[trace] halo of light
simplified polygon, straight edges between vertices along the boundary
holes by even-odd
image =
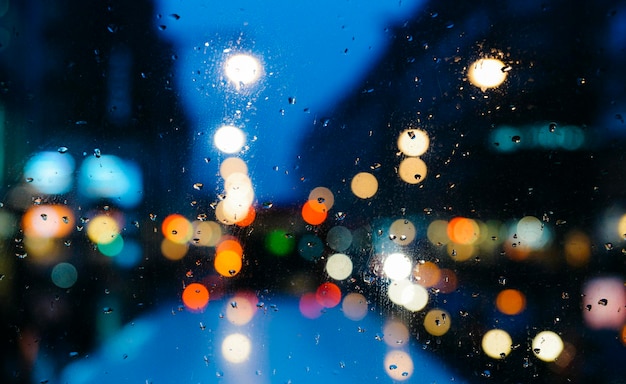
[[[59,238],[64,237],[70,234],[74,227],[74,214],[68,207],[60,205],[40,205],[29,207],[22,217],[22,227],[26,236],[35,237],[52,238],[50,237]]]
[[[183,303],[187,309],[193,312],[200,312],[204,310],[208,304],[210,295],[208,290],[203,284],[199,283],[192,283],[187,285],[183,291],[181,296]]]
[[[462,217],[455,217],[448,223],[447,232],[448,238],[453,242],[459,244],[474,244],[480,235],[480,228],[475,220]]]
[[[246,219],[250,208],[254,200],[254,192],[250,178],[246,174],[240,173],[231,173],[225,181],[225,199],[220,202],[222,211],[221,214],[229,223],[236,223]]]
[[[350,276],[351,276],[353,269],[353,265],[352,261],[349,256],[342,253],[336,253],[328,258],[325,267],[326,271],[330,277],[336,280],[344,280]]]
[[[429,295],[427,290],[423,286],[416,284],[411,283],[409,287],[404,290],[403,294],[405,297],[404,307],[410,311],[414,312],[422,310],[427,304],[429,299]]]
[[[94,200],[105,198],[106,199],[114,200],[116,205],[126,208],[132,208],[136,206],[140,203],[144,195],[143,190],[142,171],[137,163],[125,160],[113,155],[100,155],[99,157],[95,156],[85,158],[81,164],[78,174],[78,192],[89,199]]]
[[[193,227],[189,220],[183,216],[179,214],[171,214],[166,217],[163,221],[161,227],[163,236],[169,240],[173,242],[181,244],[186,243],[192,239],[193,235]]]
[[[23,240],[24,251],[19,251],[21,256],[22,253],[28,256],[28,261],[44,266],[49,266],[61,260],[62,254],[60,244],[56,239],[47,237],[31,237],[25,236]]]
[[[458,279],[455,272],[450,269],[444,268],[440,270],[441,277],[439,281],[434,287],[442,293],[451,293],[457,290],[458,284]]]
[[[516,229],[517,236],[519,241],[525,243],[532,248],[536,248],[542,246],[546,241],[541,241],[544,234],[544,225],[541,220],[533,216],[525,216],[517,222]]]
[[[401,179],[405,182],[409,184],[416,184],[420,183],[426,179],[427,173],[427,166],[425,162],[419,158],[415,157],[407,157],[400,162],[398,170],[398,174]]]
[[[247,214],[240,220],[235,222],[236,225],[240,227],[245,227],[249,226],[253,223],[256,218],[256,209],[251,205],[250,204]]]
[[[409,338],[409,331],[406,325],[400,321],[396,320],[389,320],[384,324],[383,329],[383,339],[386,344],[391,347],[396,348],[402,347],[408,344]]]
[[[307,224],[314,225],[320,225],[326,220],[327,216],[327,209],[325,203],[319,203],[318,200],[308,200],[303,206],[301,212],[302,217]]]
[[[587,326],[593,329],[605,329],[616,330],[626,323],[626,310],[623,309],[626,302],[626,288],[622,277],[598,277],[587,281],[583,287],[583,317]]]
[[[187,253],[189,248],[189,244],[183,244],[174,242],[166,238],[161,241],[161,252],[164,257],[170,260],[174,261],[179,260],[185,257]]]
[[[71,264],[66,262],[61,262],[54,266],[51,272],[51,280],[57,287],[65,289],[72,287],[76,283],[78,275],[77,269]]]
[[[392,380],[399,381],[404,381],[410,379],[414,372],[414,364],[410,355],[404,351],[398,350],[387,351],[384,362],[385,371]]]
[[[98,215],[90,220],[87,227],[87,234],[89,238],[93,243],[98,244],[102,243],[107,244],[115,240],[115,238],[119,235],[120,231],[118,223],[114,218],[106,215]]]
[[[416,283],[426,288],[432,287],[438,283],[441,277],[441,272],[438,266],[434,263],[429,261],[425,261],[416,264],[412,272],[413,277]]]
[[[233,277],[237,275],[240,271],[242,267],[242,258],[240,254],[233,250],[228,249],[219,252],[215,255],[214,265],[215,270],[222,276],[227,277]]]
[[[348,249],[352,245],[353,237],[352,232],[347,228],[343,226],[335,226],[328,231],[326,239],[327,245],[332,249],[338,252],[342,252]]]
[[[568,265],[575,267],[582,267],[588,264],[591,254],[591,249],[592,245],[590,237],[585,232],[574,230],[566,233],[564,240],[564,252]]]
[[[316,299],[319,304],[326,308],[332,308],[336,306],[340,303],[341,299],[341,290],[335,283],[325,282],[320,285],[316,291]]]
[[[240,151],[243,147],[245,145],[246,139],[244,132],[239,128],[229,125],[224,125],[217,130],[214,135],[213,140],[216,147],[222,152],[228,154],[232,154]]]
[[[351,190],[354,195],[362,199],[366,199],[370,198],[374,196],[378,190],[378,181],[374,175],[366,172],[362,172],[355,175],[351,182]]]
[[[429,136],[425,131],[418,129],[406,129],[398,136],[397,143],[398,149],[407,156],[420,156],[425,153],[429,146],[430,142]]]
[[[252,84],[258,80],[262,73],[263,69],[258,59],[251,55],[247,54],[236,54],[227,58],[224,65],[224,72],[227,78],[238,88],[244,85],[248,85]]]
[[[474,85],[484,91],[489,88],[499,87],[505,80],[508,73],[502,69],[506,67],[506,66],[503,62],[497,59],[490,58],[486,59],[480,59],[471,64],[468,69],[468,80]]]
[[[476,251],[476,247],[472,244],[468,244],[448,243],[446,247],[448,255],[455,261],[460,262],[467,261],[475,255]]]
[[[300,297],[299,304],[299,309],[302,315],[307,318],[312,319],[319,318],[322,314],[322,310],[325,308],[318,302],[316,293],[305,293]]]
[[[564,344],[560,336],[554,332],[550,331],[542,331],[533,338],[532,343],[532,349],[536,357],[547,362],[552,362],[556,360],[562,352],[564,348]]]
[[[450,314],[446,311],[442,309],[438,308],[434,308],[427,312],[423,322],[424,327],[426,331],[430,334],[434,336],[441,336],[447,333],[451,326],[451,319]]]
[[[383,271],[387,277],[393,280],[402,280],[406,278],[410,275],[412,268],[411,260],[403,254],[399,253],[393,253],[386,258],[383,265]]]
[[[193,233],[191,241],[194,245],[209,247],[215,246],[219,241],[222,235],[222,231],[220,225],[213,221],[203,221],[197,220],[192,223],[193,229]]]
[[[239,333],[229,335],[223,340],[221,348],[222,355],[225,360],[231,363],[237,364],[245,362],[249,357],[252,347],[249,338],[244,335]]]
[[[235,252],[239,257],[243,257],[243,247],[239,241],[235,238],[230,236],[224,236],[219,243],[216,248],[216,254],[220,253],[227,250]]]
[[[247,175],[248,173],[248,168],[246,163],[241,158],[235,157],[229,157],[224,160],[220,165],[219,171],[220,175],[223,179],[227,179],[231,174],[235,173],[239,173]]]
[[[444,220],[433,220],[429,225],[427,231],[427,237],[431,243],[431,244],[439,246],[447,244],[450,240],[447,234],[448,222]]]
[[[265,241],[265,245],[267,250],[273,254],[277,256],[285,256],[289,254],[294,250],[295,246],[295,240],[293,235],[281,229],[277,229],[272,231],[266,236]]]
[[[304,258],[308,260],[312,260],[319,257],[323,254],[324,250],[324,245],[321,239],[315,235],[310,233],[306,233],[308,234],[304,234],[298,243],[298,251],[300,255]]]
[[[390,225],[389,230],[389,235],[393,242],[399,245],[407,245],[411,243],[415,239],[417,232],[415,226],[412,222],[407,219],[397,219]]]
[[[258,302],[257,296],[251,292],[238,292],[236,295],[229,299],[225,305],[225,309],[226,317],[230,323],[240,326],[249,323],[256,313],[256,306]]]
[[[504,314],[509,315],[517,315],[525,309],[526,305],[526,298],[524,294],[520,291],[516,289],[505,289],[498,293],[496,300],[496,306],[499,311]]]
[[[406,279],[400,280],[394,280],[389,284],[387,292],[389,299],[394,303],[403,306],[412,299],[414,293],[412,290],[412,283]]]
[[[485,333],[482,339],[481,345],[484,353],[488,356],[494,359],[503,359],[511,352],[512,340],[510,335],[505,331],[501,329],[492,329]]]
[[[334,203],[334,195],[331,190],[325,187],[315,187],[309,194],[308,200],[312,200],[325,205],[327,211],[333,207]]]
[[[71,189],[73,182],[73,177],[75,166],[75,162],[71,155],[57,152],[40,152],[29,159],[24,167],[24,178],[31,181],[28,183],[39,192],[46,194],[63,194],[67,192]]]
[[[119,255],[122,251],[124,247],[124,238],[120,235],[116,235],[112,242],[106,243],[97,243],[97,247],[100,253],[107,256],[112,257]]]
[[[362,294],[353,292],[346,295],[342,302],[342,309],[344,316],[351,320],[356,321],[362,320],[367,315],[368,311],[368,306],[367,299]]]
[[[234,221],[231,214],[227,211],[225,200],[220,200],[222,201],[219,201],[215,208],[215,217],[217,221],[225,225],[234,225]]]

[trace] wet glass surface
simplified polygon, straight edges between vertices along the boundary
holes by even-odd
[[[626,375],[626,216],[624,162],[626,147],[626,4],[622,2],[500,2],[412,1],[381,2],[325,1],[309,2],[109,1],[96,3],[0,0],[0,296],[3,362],[1,383],[175,382],[180,383],[304,382],[621,383]]]

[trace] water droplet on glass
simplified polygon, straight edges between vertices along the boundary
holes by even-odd
[[[603,306],[607,306],[608,302],[609,301],[605,298],[603,298],[598,301],[598,304]]]
[[[506,285],[506,277],[502,276],[500,276],[498,281],[500,285]]]
[[[194,185],[193,183],[193,188],[197,190],[201,190],[203,188],[203,184],[201,183],[195,183]]]
[[[551,132],[555,132],[556,128],[557,128],[557,124],[553,122],[552,121],[549,125],[549,131]]]
[[[101,150],[99,148],[95,148],[94,151],[94,155],[96,158],[100,158],[101,156]]]
[[[605,243],[605,249],[608,251],[613,249],[613,244],[609,242],[607,243]]]
[[[288,103],[292,105],[296,104],[296,98],[294,97],[289,97],[288,99]]]
[[[60,147],[58,147],[57,151],[62,154],[67,153],[68,151],[68,147],[62,146]]]
[[[390,370],[394,370],[398,368],[397,365],[393,364],[392,363],[389,367]]]
[[[48,217],[48,215],[44,213],[43,213],[39,216],[41,216],[42,220],[46,221]]]
[[[521,137],[518,135],[516,135],[512,137],[512,141],[515,143],[520,143],[521,141]]]
[[[109,307],[104,307],[103,309],[103,313],[106,314],[111,314],[113,312],[113,308]]]
[[[153,213],[151,213],[150,212],[149,217],[151,221],[156,221],[157,215]]]
[[[34,181],[35,180],[31,177],[28,177],[24,180],[28,183],[30,183]]]
[[[264,202],[262,205],[262,206],[264,209],[268,209],[272,208],[273,204],[272,202]]]

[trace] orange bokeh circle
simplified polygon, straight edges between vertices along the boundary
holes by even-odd
[[[183,291],[182,296],[182,300],[187,309],[191,311],[198,312],[204,310],[208,304],[209,298],[209,293],[207,288],[203,285],[199,283],[190,283]]]

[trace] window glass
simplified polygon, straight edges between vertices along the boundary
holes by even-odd
[[[1,383],[175,382],[180,383],[522,382],[622,382],[626,374],[626,213],[624,167],[626,144],[626,3],[611,1],[588,3],[530,1],[476,2],[411,0],[367,2],[321,0],[317,1],[76,1],[0,0],[0,296],[3,362]]]

